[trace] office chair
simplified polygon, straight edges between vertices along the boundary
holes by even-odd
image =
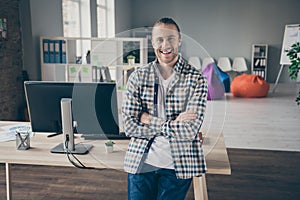
[[[233,71],[238,72],[247,72],[248,70],[246,62],[244,57],[235,57],[233,61],[232,68]]]
[[[220,69],[225,72],[228,72],[232,70],[231,65],[230,59],[227,57],[220,57],[218,60],[218,64],[217,64]]]

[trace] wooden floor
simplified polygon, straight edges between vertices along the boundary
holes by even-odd
[[[228,152],[232,170],[232,176],[216,175],[207,175],[207,181],[208,191],[210,200],[258,200],[293,200],[300,199],[300,172],[299,168],[300,164],[300,152],[292,152],[257,150],[235,149],[228,149]]]
[[[228,149],[229,158],[231,163],[232,171],[232,176],[220,175],[207,175],[208,196],[210,200],[224,200],[228,199],[247,200],[300,200],[300,152],[292,152],[238,149]],[[49,199],[54,200],[103,200],[122,200],[127,199],[127,186],[126,173],[113,170],[104,170],[100,171],[90,170],[84,170],[68,167],[33,166],[29,165],[12,165],[12,174],[13,200],[20,200],[28,199],[33,200],[45,200]],[[0,200],[6,199],[5,190],[5,175],[4,164],[0,164]],[[191,187],[186,199],[193,199],[193,192]]]

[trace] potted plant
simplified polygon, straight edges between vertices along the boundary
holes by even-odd
[[[285,50],[286,54],[289,58],[291,62],[290,66],[289,67],[289,75],[291,79],[292,80],[296,80],[298,76],[300,68],[300,42],[297,42],[293,44],[290,49]],[[297,102],[297,105],[300,105],[300,90],[298,93],[298,96],[295,101]]]
[[[128,54],[127,59],[129,65],[134,65],[135,63],[135,56],[133,55],[129,55]]]
[[[105,148],[107,153],[112,153],[113,151],[113,145],[116,144],[112,141],[107,141],[105,144]]]

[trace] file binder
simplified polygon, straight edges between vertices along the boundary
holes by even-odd
[[[100,67],[96,66],[92,66],[92,82],[103,82],[103,78],[101,74],[101,70]]]
[[[66,41],[64,40],[60,40],[60,49],[61,63],[66,63]]]
[[[60,40],[55,40],[53,41],[54,43],[54,62],[57,63],[61,63],[60,48]]]
[[[49,45],[49,40],[45,39],[43,39],[43,55],[44,63],[48,63],[50,62],[50,58]]]
[[[55,63],[55,56],[54,53],[55,55],[54,48],[54,41],[52,40],[48,40],[49,42],[49,63]]]

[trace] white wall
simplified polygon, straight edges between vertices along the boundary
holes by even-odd
[[[285,24],[300,23],[300,0],[208,0],[171,0],[154,0],[148,1],[132,0],[132,28],[147,26],[151,26],[159,18],[165,16],[172,16],[181,26],[182,32],[196,40],[199,44],[203,45],[210,55],[216,58],[223,56],[228,56],[231,58],[238,56],[242,56],[246,58],[248,62],[248,66],[250,69],[251,49],[251,45],[255,43],[264,43],[269,44],[268,79],[269,82],[275,82],[276,77],[279,70],[280,53],[284,29]],[[289,79],[286,67],[281,77],[280,81],[289,82]]]
[[[129,29],[131,29],[132,25],[132,21],[133,11],[134,11],[132,7],[132,0],[115,0],[115,14],[116,12],[115,19],[115,30],[116,34],[121,33],[128,30]]]

